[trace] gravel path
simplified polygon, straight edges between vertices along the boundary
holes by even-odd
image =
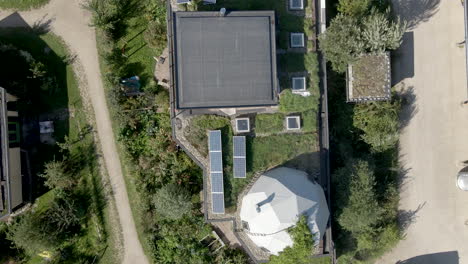
[[[393,54],[393,80],[402,82],[407,89],[412,87],[414,91],[414,112],[407,105],[402,119],[409,119],[409,123],[402,131],[400,142],[400,159],[407,173],[401,188],[400,210],[405,213],[407,228],[406,237],[390,252],[376,262],[380,264],[409,263],[434,264],[461,264],[468,263],[468,192],[463,192],[456,187],[456,174],[461,169],[460,162],[468,159],[468,106],[461,107],[461,102],[467,99],[465,64],[465,49],[457,47],[456,43],[464,40],[464,23],[463,8],[459,0],[393,0],[397,13],[410,21],[413,28],[400,49]]]
[[[91,104],[94,110],[99,140],[101,145],[104,160],[109,176],[112,187],[119,218],[121,224],[124,250],[123,255],[123,263],[132,263],[144,264],[149,263],[144,253],[138,237],[129,202],[113,132],[100,72],[94,28],[89,27],[91,15],[81,8],[82,0],[52,0],[49,4],[40,9],[20,13],[21,17],[31,26],[37,23],[50,22],[51,31],[61,37],[65,41],[72,53],[77,55],[77,59],[83,67],[83,74]],[[23,21],[14,17],[10,19],[2,20],[14,12],[0,11],[1,27],[21,26]]]

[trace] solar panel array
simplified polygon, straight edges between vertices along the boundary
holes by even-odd
[[[209,131],[209,146],[210,170],[211,184],[212,206],[212,212],[215,214],[224,214],[225,210],[224,198],[223,177],[222,151],[221,134],[221,130],[215,130],[213,131]]]
[[[246,141],[245,136],[234,136],[233,139],[234,150],[233,157],[233,162],[234,178],[246,178]]]

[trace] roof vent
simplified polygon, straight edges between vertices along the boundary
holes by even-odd
[[[226,14],[226,8],[221,8],[219,14],[221,16],[225,16]]]

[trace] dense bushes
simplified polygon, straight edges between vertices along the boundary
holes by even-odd
[[[384,1],[352,0],[339,0],[338,10],[342,12],[333,18],[330,27],[325,35],[320,36],[322,48],[335,71],[329,71],[328,85],[329,89],[330,149],[332,176],[332,195],[334,235],[339,263],[370,263],[395,245],[402,237],[401,231],[398,225],[398,179],[400,170],[398,162],[398,141],[400,125],[399,116],[401,109],[401,100],[394,94],[391,101],[353,104],[346,103],[345,92],[345,76],[336,72],[344,72],[348,63],[352,62],[359,55],[366,52],[380,52],[387,49],[394,49],[399,46],[405,26],[398,21],[392,22],[387,8],[381,5]]]
[[[353,125],[364,132],[361,136],[364,142],[370,145],[372,152],[382,152],[395,147],[398,141],[399,135],[399,116],[401,104],[399,99],[394,98],[392,101],[386,102],[376,102],[365,104],[359,104],[354,107]]]
[[[327,257],[321,258],[315,258],[311,257],[311,253],[313,249],[314,244],[314,240],[309,228],[307,224],[307,218],[303,215],[302,215],[296,225],[288,230],[289,234],[290,234],[293,241],[293,247],[286,247],[278,256],[272,255],[270,259],[270,264],[331,264],[331,259]]]
[[[360,54],[370,52],[382,52],[386,50],[394,50],[400,46],[402,37],[406,29],[406,23],[402,22],[398,19],[392,22],[389,11],[381,11],[369,5],[368,1],[357,1],[341,0],[339,7],[347,13],[338,14],[335,18],[332,19],[327,31],[319,36],[320,46],[327,60],[331,63],[333,70],[341,73],[346,71],[348,64],[354,62]]]
[[[96,23],[100,44],[104,45],[100,49],[107,78],[106,84],[110,98],[111,112],[116,123],[118,139],[124,150],[124,166],[127,172],[129,194],[137,200],[133,202],[138,231],[143,235],[143,243],[154,263],[180,264],[193,263],[245,263],[244,253],[224,248],[215,253],[200,240],[211,234],[211,227],[205,223],[200,208],[199,196],[202,185],[202,173],[198,166],[184,153],[180,151],[172,140],[171,122],[169,112],[169,95],[165,89],[156,85],[152,80],[154,62],[153,57],[159,56],[166,45],[166,17],[165,1],[157,0],[105,0],[115,6],[126,5],[131,11],[118,8],[109,11],[110,22],[103,25]],[[229,120],[211,120],[198,120],[200,129],[192,130],[188,137],[194,140],[206,149],[206,126],[214,126],[218,128],[230,127]],[[140,76],[144,95],[126,97],[119,88],[119,79],[134,75]],[[95,6],[99,8],[100,2],[93,6],[95,21],[99,21]],[[114,21],[114,11],[118,14],[119,21]],[[124,54],[124,48],[130,51]]]

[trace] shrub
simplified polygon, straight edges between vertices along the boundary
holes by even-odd
[[[395,147],[399,138],[399,113],[401,109],[401,103],[398,99],[388,102],[375,102],[364,104],[359,104],[354,107],[353,125],[357,128],[364,132],[361,136],[363,141],[370,145],[372,152],[382,152]]]
[[[293,246],[285,248],[278,256],[272,255],[270,259],[270,264],[330,264],[331,260],[329,257],[315,258],[312,257],[312,250],[314,243],[313,236],[307,224],[307,217],[303,215],[299,219],[298,223],[293,227],[288,230],[289,234],[290,234],[293,241]]]
[[[76,184],[77,180],[73,175],[66,173],[63,162],[57,161],[52,161],[45,164],[45,169],[44,173],[38,176],[45,178],[45,185],[51,189],[55,188],[62,189],[68,189]]]
[[[379,205],[375,192],[375,179],[372,166],[371,168],[367,162],[358,159],[351,167],[348,167],[350,180],[348,201],[347,202],[338,218],[338,222],[342,228],[353,233],[372,233],[372,232],[376,225],[381,219],[383,212],[382,208]]]
[[[354,17],[338,14],[331,22],[325,33],[323,33],[319,36],[320,48],[324,53],[326,60],[332,63],[331,64],[334,71],[341,73],[345,72],[348,64],[354,61],[359,55],[365,51],[365,45],[361,39],[361,30],[358,21]]]
[[[359,17],[363,16],[369,9],[372,2],[372,0],[340,0],[337,8],[339,12],[348,15],[352,16]]]
[[[156,211],[159,215],[172,220],[177,220],[190,213],[192,206],[190,198],[190,194],[184,189],[180,186],[173,184],[167,184],[159,189],[154,196],[153,200]]]
[[[377,11],[376,9],[373,9],[370,14],[370,15],[363,19],[362,30],[362,38],[365,45],[366,50],[372,52],[382,52],[386,50],[393,50],[398,48],[401,44],[403,35],[406,30],[406,23],[401,23],[398,18],[396,22],[390,21],[390,11],[388,10],[382,13]]]
[[[256,115],[255,124],[255,129],[256,133],[260,133],[271,134],[278,133],[284,130],[284,120],[285,116],[284,115],[279,113],[274,113],[276,114],[258,114]]]

